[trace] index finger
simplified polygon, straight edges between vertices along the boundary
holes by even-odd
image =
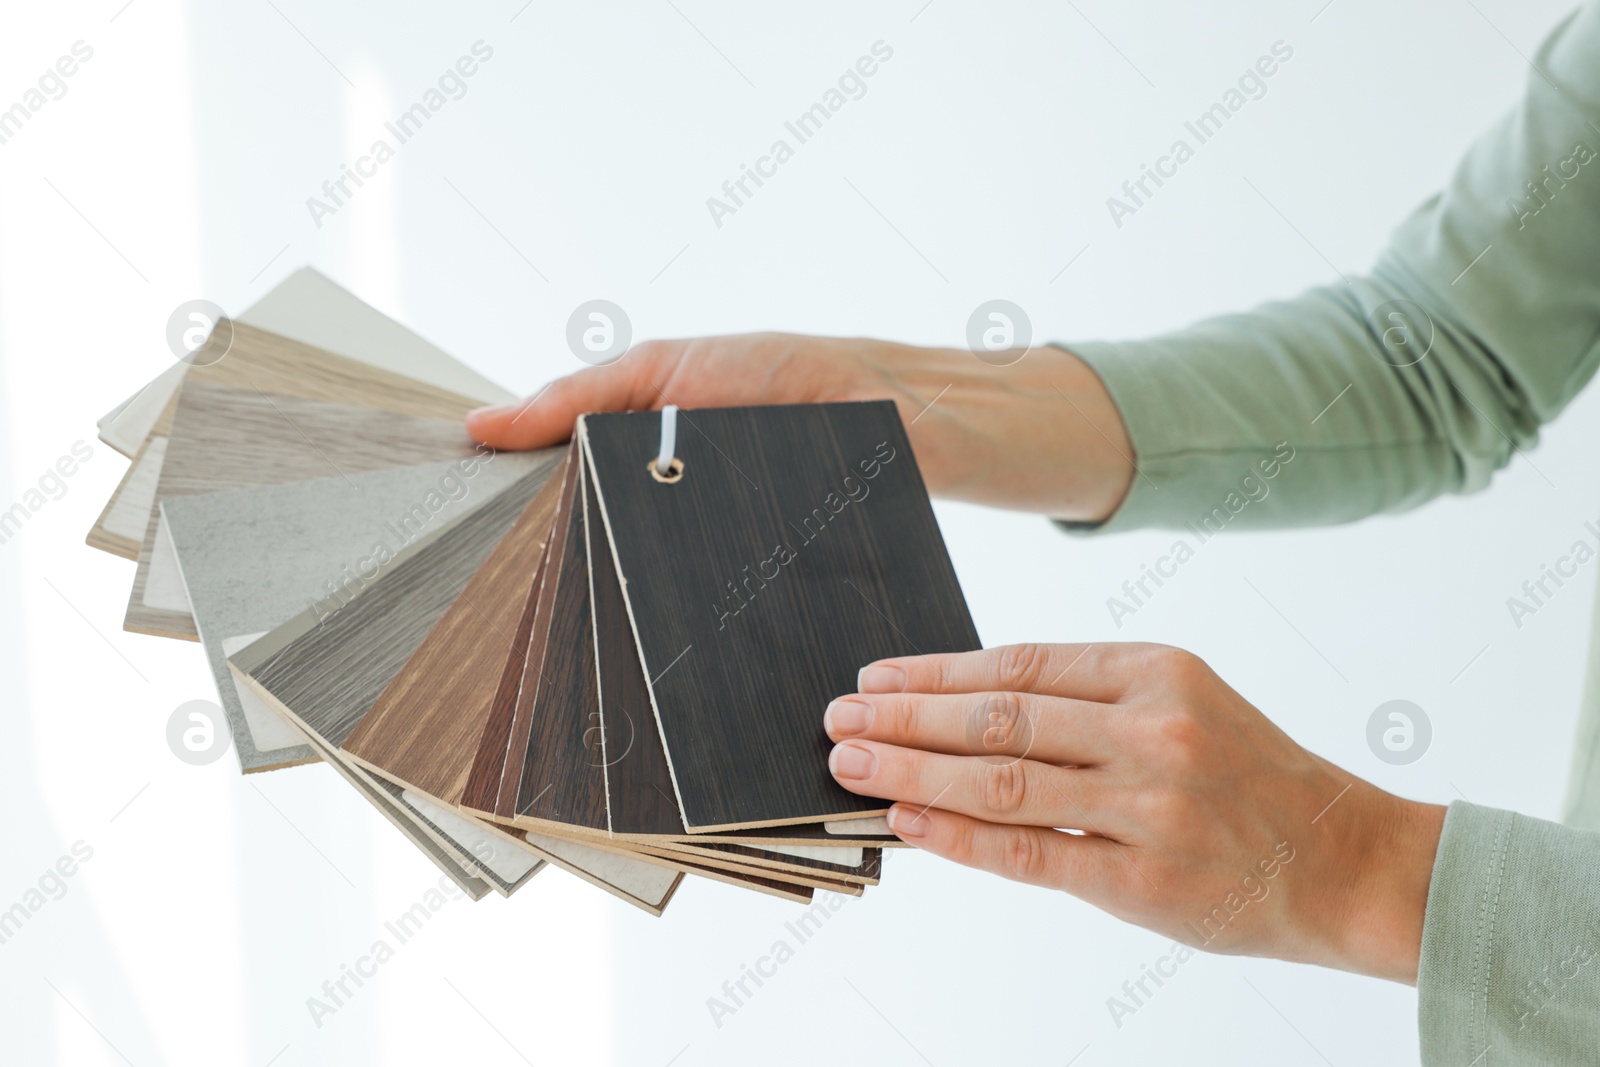
[[[1124,695],[1132,676],[1116,644],[1062,644],[1026,643],[962,653],[935,654],[879,660],[861,669],[856,686],[861,693],[915,692],[924,693],[1026,692],[1113,704]]]
[[[569,440],[577,417],[585,412],[653,409],[665,403],[654,384],[659,369],[661,346],[648,344],[635,347],[616,363],[584,369],[554,381],[529,399],[500,406],[476,409],[467,416],[467,429],[474,439],[499,450],[524,450],[556,444]]]

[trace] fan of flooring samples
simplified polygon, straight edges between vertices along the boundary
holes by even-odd
[[[510,395],[313,272],[303,269],[212,338],[231,337],[228,347],[162,375],[100,422],[101,438],[134,460],[87,541],[138,562],[124,628],[203,643],[240,770],[248,774],[325,761],[471,897],[515,892],[548,862],[658,916],[687,873],[803,903],[818,890],[857,895],[880,879],[885,848],[900,846],[882,819],[887,803],[845,792],[829,776],[822,710],[870,659],[973,649],[980,646],[897,412],[890,401],[585,415],[565,448],[498,454],[468,440],[461,419],[469,408]]]

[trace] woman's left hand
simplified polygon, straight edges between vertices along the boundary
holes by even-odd
[[[1393,797],[1302,748],[1193,655],[1177,648],[1135,644],[1094,645],[1015,645],[969,653],[898,658],[870,664],[859,673],[858,693],[835,699],[825,714],[834,778],[851,792],[895,801],[888,818],[897,836],[923,850],[1015,880],[1065,890],[1121,918],[1196,947],[1315,963],[1415,983],[1425,904],[1445,809]]]

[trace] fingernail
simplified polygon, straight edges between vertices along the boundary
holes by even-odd
[[[892,693],[903,692],[907,682],[906,672],[900,667],[890,664],[874,664],[862,668],[858,674],[857,691],[864,693]]]
[[[906,808],[896,806],[891,808],[887,815],[887,821],[890,828],[897,836],[904,838],[912,838],[924,836],[932,824],[924,813],[915,813]]]
[[[872,706],[863,702],[847,698],[839,698],[830,703],[825,712],[825,728],[831,736],[851,736],[863,733],[871,726],[875,714]]]
[[[836,778],[859,780],[870,778],[877,770],[877,759],[874,753],[857,745],[841,744],[832,749],[829,759],[830,770]]]

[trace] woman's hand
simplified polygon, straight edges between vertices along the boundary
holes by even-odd
[[[1133,475],[1132,449],[1119,414],[1099,379],[1085,363],[1063,350],[1043,347],[1017,354],[1011,366],[993,367],[965,350],[932,349],[871,341],[767,334],[641,343],[612,365],[588,368],[554,382],[527,402],[473,412],[467,426],[476,439],[499,449],[527,449],[566,441],[579,413],[657,409],[671,402],[685,408],[881,399],[896,401],[930,490],[937,495],[1089,522],[1108,518],[1125,493]]]
[[[882,660],[861,670],[857,693],[834,700],[825,714],[834,778],[854,793],[894,800],[889,822],[896,835],[924,850],[1017,880],[1067,891],[1113,914],[1197,948],[1315,963],[1411,983],[1416,979],[1425,904],[1445,809],[1392,797],[1300,747],[1191,653],[1157,645],[1017,645],[976,652]]]

